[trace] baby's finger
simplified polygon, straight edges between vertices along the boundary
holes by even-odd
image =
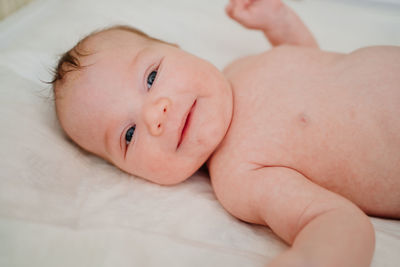
[[[251,0],[244,0],[243,3],[243,7],[246,8],[252,4],[254,2]]]
[[[230,18],[235,19],[236,15],[243,5],[243,0],[230,0],[230,1],[226,7],[226,12]]]
[[[233,5],[232,0],[226,5],[225,10],[225,11],[228,15],[228,16],[232,17]]]
[[[238,6],[238,2],[240,2],[240,0],[230,0],[228,4],[225,9],[227,14],[232,18],[233,18],[234,12],[234,11],[237,7]]]
[[[226,7],[226,12],[228,16],[247,27],[246,19],[247,15],[247,5],[251,4],[251,0],[231,0],[227,6]]]

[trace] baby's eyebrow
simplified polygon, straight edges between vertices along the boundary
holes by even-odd
[[[132,57],[131,64],[131,66],[135,64],[136,62],[140,62],[140,60],[146,53],[149,49],[149,48],[150,47],[146,46],[142,48]]]
[[[107,127],[104,133],[104,137],[103,141],[106,153],[109,155],[111,154],[112,148],[111,150],[112,138],[112,129],[114,128],[108,127]],[[120,143],[120,148],[122,149],[121,145]]]

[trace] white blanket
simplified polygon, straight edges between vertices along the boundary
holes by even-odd
[[[265,266],[271,258],[287,246],[267,228],[244,223],[229,215],[216,200],[206,174],[198,173],[182,184],[172,187],[154,185],[124,173],[100,159],[83,152],[65,138],[55,118],[52,100],[48,98],[50,87],[42,82],[51,80],[51,70],[56,63],[57,56],[73,46],[79,39],[95,29],[114,24],[130,24],[158,38],[179,44],[182,48],[212,62],[220,68],[238,57],[263,51],[269,47],[261,33],[244,29],[226,16],[223,10],[227,0],[112,0],[37,0],[0,23],[0,266],[202,266]],[[377,4],[370,1],[332,1],[305,0],[288,2],[299,14],[314,33],[323,50],[349,52],[362,46],[386,44],[400,45],[400,6],[393,1]],[[400,266],[400,221],[371,218],[376,229],[377,243],[372,266]]]

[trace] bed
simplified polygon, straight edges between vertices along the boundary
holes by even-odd
[[[83,0],[35,0],[0,22],[0,266],[264,266],[287,246],[267,228],[244,223],[229,215],[216,200],[207,174],[200,171],[183,183],[172,187],[159,186],[122,172],[104,161],[79,149],[63,135],[56,119],[49,85],[44,82],[52,80],[52,70],[59,55],[71,47],[82,37],[96,29],[115,24],[133,25],[158,38],[178,44],[184,49],[210,61],[220,69],[235,58],[267,50],[269,46],[261,33],[244,29],[224,15],[224,6],[228,0],[147,0]],[[287,3],[295,9],[315,35],[323,50],[349,52],[362,46],[377,45],[400,45],[400,3],[394,0],[380,1],[356,1],[288,0]],[[400,266],[400,221],[376,218],[371,218],[376,231],[376,249],[371,266]]]

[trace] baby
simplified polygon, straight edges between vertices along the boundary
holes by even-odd
[[[237,60],[221,72],[209,63],[185,52],[175,45],[152,38],[137,30],[123,26],[113,27],[89,35],[61,58],[53,84],[56,100],[56,112],[62,127],[70,138],[83,148],[107,160],[126,172],[137,175],[157,184],[170,185],[185,181],[206,162],[217,198],[230,213],[244,221],[268,226],[292,247],[271,261],[269,266],[369,266],[374,250],[374,230],[367,215],[400,218],[400,47],[373,47],[361,49],[347,55],[320,51],[314,38],[297,16],[279,0],[231,0],[226,9],[228,15],[246,27],[263,31],[274,48],[266,52]]]

